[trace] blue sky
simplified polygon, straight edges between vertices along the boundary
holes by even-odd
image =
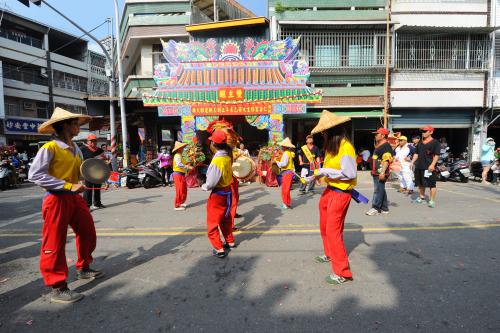
[[[47,0],[50,4],[58,9],[83,27],[89,30],[104,22],[107,17],[114,17],[114,9],[113,0]],[[16,0],[0,0],[0,9],[5,8],[21,15],[51,26],[71,33],[80,37],[81,33],[69,23],[48,8],[42,5],[42,8],[31,5],[29,9]],[[267,12],[266,8],[267,0],[238,0],[240,4],[247,7],[259,16],[265,16]],[[108,35],[107,27],[104,26],[94,32],[96,38],[102,38]],[[124,0],[119,0],[119,4],[123,4]]]

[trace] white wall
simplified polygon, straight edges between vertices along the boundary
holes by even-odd
[[[442,73],[393,73],[391,85],[391,107],[482,107],[484,94],[484,74]],[[473,91],[468,91],[465,89],[476,89]],[[404,89],[404,91],[398,91],[398,89]],[[461,89],[459,90],[447,90],[449,89]],[[419,90],[421,89],[431,89],[429,90]]]
[[[440,1],[414,1],[404,0],[406,1],[392,0],[392,20],[401,25],[420,26],[479,27],[486,26],[487,20],[487,0]],[[486,13],[481,15],[475,14],[464,15],[462,14],[446,14],[446,12],[481,13]],[[425,14],[425,12],[433,12],[433,14]],[[413,13],[420,12],[417,14]]]
[[[4,99],[3,80],[2,61],[0,61],[0,122],[2,122],[5,117],[5,106]],[[4,135],[0,135],[0,145],[2,145],[6,144],[6,138]]]

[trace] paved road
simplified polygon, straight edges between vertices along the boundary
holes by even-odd
[[[415,332],[420,331],[481,332],[500,331],[500,285],[498,281],[500,269],[500,187],[475,184],[440,183],[436,209],[412,203],[411,199],[389,188],[391,215],[368,217],[363,214],[368,206],[352,204],[347,219],[345,239],[355,280],[342,286],[328,286],[323,280],[331,268],[313,262],[311,258],[321,253],[317,206],[319,195],[299,196],[293,191],[294,209],[286,212],[279,209],[279,190],[253,185],[241,187],[241,205],[239,212],[245,216],[237,222],[242,230],[236,237],[240,245],[224,261],[209,256],[210,247],[204,233],[206,192],[191,190],[188,195],[189,209],[184,212],[172,211],[173,189],[166,188],[107,191],[102,197],[108,208],[93,212],[99,236],[94,266],[104,269],[107,275],[104,279],[84,284],[75,280],[74,265],[75,256],[73,236],[68,238],[67,253],[70,269],[70,285],[87,296],[82,302],[67,306],[49,304],[38,270],[41,190],[33,186],[0,193],[0,330],[7,332],[45,332],[49,331],[98,332],[230,331],[257,332],[331,332],[338,328],[347,331]],[[359,186],[360,191],[371,197],[371,185],[365,174]]]

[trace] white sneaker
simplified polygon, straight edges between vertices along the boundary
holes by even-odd
[[[187,208],[188,205],[184,203],[185,204],[181,204],[180,206],[186,208]]]
[[[389,211],[386,211],[382,210],[381,209],[380,214],[384,215],[388,215],[389,213]]]
[[[174,207],[174,210],[177,211],[182,211],[186,210],[186,208],[182,206],[178,207]]]
[[[369,216],[374,216],[379,214],[379,211],[373,208],[372,208],[368,211],[364,213]]]

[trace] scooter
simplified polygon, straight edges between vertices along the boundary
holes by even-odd
[[[471,174],[471,169],[470,171],[469,166],[466,160],[457,160],[459,161],[450,162],[447,166],[449,169],[450,174],[449,179],[462,182],[463,183],[467,183]]]
[[[13,173],[12,169],[7,160],[3,160],[0,164],[0,189],[3,191],[10,187],[14,186],[15,187],[16,185],[14,171]]]
[[[141,186],[144,173],[142,168],[139,167],[143,165],[143,163],[139,163],[134,167],[128,167],[122,170],[122,174],[125,178],[125,186],[130,189],[132,189],[138,186]]]
[[[144,172],[144,176],[142,180],[142,184],[146,190],[147,189],[162,184],[163,182],[159,168],[158,161],[157,159],[150,161],[145,167],[143,171]],[[141,176],[138,177],[141,178]]]
[[[17,173],[17,179],[18,183],[24,183],[26,180],[27,182],[27,176],[28,172],[26,167],[23,165],[16,169]]]

